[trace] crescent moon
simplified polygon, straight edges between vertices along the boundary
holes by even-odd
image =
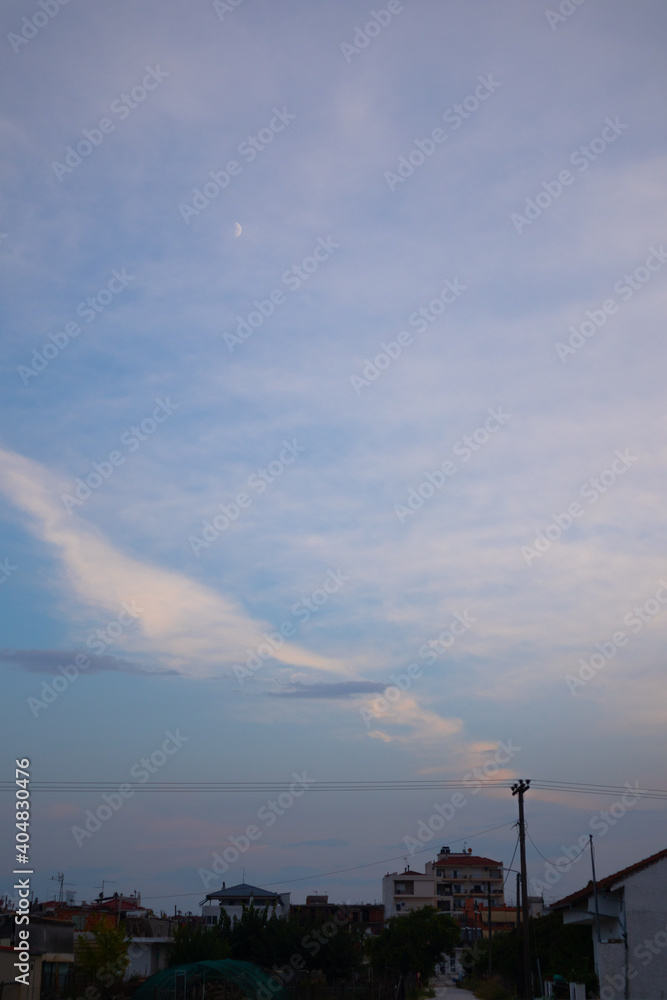
[[[238,223],[239,222],[235,223],[234,232],[235,237],[236,237],[240,236],[242,232],[242,226]]]

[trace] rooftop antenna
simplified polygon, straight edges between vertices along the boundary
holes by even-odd
[[[50,880],[57,881],[59,884],[58,902],[62,904],[64,895],[63,891],[63,887],[65,884],[69,885],[73,885],[73,883],[65,883],[64,880],[65,877],[63,872],[58,872],[56,875],[51,877]]]
[[[95,888],[101,888],[101,893],[100,898],[104,898],[104,888],[106,884],[116,884],[115,880],[103,879],[101,885],[95,886]]]

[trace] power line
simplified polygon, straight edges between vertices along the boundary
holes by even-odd
[[[576,855],[569,861],[561,864],[551,861],[542,854],[537,846],[528,832],[527,833],[528,838],[539,855],[548,863],[555,867],[569,867],[573,861],[580,857],[583,852],[588,849],[588,844]]]
[[[403,854],[380,860],[330,872],[321,873],[265,884],[269,886],[282,885],[312,879],[319,879],[328,877],[332,875],[349,872],[384,864],[405,858],[405,852]],[[460,843],[515,824],[514,822],[510,822],[474,833],[450,842],[450,844]],[[178,898],[197,895],[201,895],[201,890],[197,893],[172,894],[157,896],[141,896],[145,899]],[[429,845],[412,853],[417,854],[428,852],[433,852],[433,847]]]
[[[264,781],[256,782],[234,781],[152,781],[145,779],[141,782],[101,780],[62,780],[33,780],[30,786],[33,792],[99,793],[116,790],[122,785],[132,788],[133,793],[192,794],[243,794],[288,792],[294,781]],[[473,781],[470,775],[462,779],[436,780],[346,781],[314,780],[308,787],[310,792],[358,792],[439,791],[474,787],[476,792],[509,789],[515,779],[501,779],[485,778],[481,775]],[[599,784],[533,779],[531,785],[534,790],[592,795],[621,796],[630,790],[648,799],[667,800],[667,789],[651,788],[640,789],[630,785],[616,786]],[[15,791],[15,784],[11,781],[0,781],[0,791]]]
[[[512,857],[509,865],[507,869],[507,875],[504,880],[503,885],[503,889],[506,884],[510,874],[512,873],[512,867],[516,853],[519,843],[519,835],[518,833]],[[516,825],[515,823],[511,825]]]

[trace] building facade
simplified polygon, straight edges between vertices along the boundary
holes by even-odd
[[[216,892],[207,894],[202,904],[202,913],[208,926],[217,923],[222,908],[232,918],[236,917],[240,919],[244,910],[250,907],[268,909],[280,917],[284,917],[288,915],[290,907],[290,893],[274,893],[246,883],[242,883],[228,888],[224,882],[222,888]]]
[[[562,913],[564,923],[588,924],[592,930],[596,971],[603,1000],[656,1000],[667,995],[667,849],[614,874],[598,880],[596,894],[591,883],[584,888],[552,904],[551,909]]]
[[[442,847],[435,861],[426,862],[424,874],[407,868],[403,873],[388,873],[383,879],[383,900],[386,918],[407,913],[428,905],[450,916],[460,924],[464,942],[488,935],[490,907],[492,931],[510,929],[513,924],[513,911],[505,905],[503,863],[486,857],[473,855],[471,850],[453,852],[447,847]]]

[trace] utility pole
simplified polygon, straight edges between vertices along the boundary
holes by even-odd
[[[594,857],[593,840],[593,835],[589,834],[590,851],[591,855],[592,878],[594,894],[594,899],[596,923],[596,931],[598,943],[602,942],[601,941],[600,918],[599,914],[598,897],[596,877]]]
[[[524,1000],[532,1000],[532,993],[530,963],[529,914],[526,858],[525,835],[525,825],[523,797],[530,785],[530,781],[521,779],[512,786],[512,795],[518,795],[519,813],[519,829],[521,872],[523,939],[523,976],[524,980],[523,989]]]
[[[488,883],[488,976],[490,981],[492,974],[492,931],[491,894],[490,883]]]

